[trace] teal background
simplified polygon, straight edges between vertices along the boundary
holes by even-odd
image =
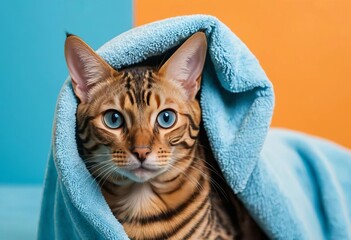
[[[121,1],[111,0],[96,1],[92,0],[68,0],[52,1],[36,0],[32,1],[6,0],[0,3],[0,81],[1,85],[0,102],[0,184],[39,184],[43,182],[46,163],[50,147],[52,123],[56,100],[61,86],[68,75],[64,55],[65,30],[81,37],[91,46],[95,49],[118,34],[131,28],[133,24],[132,11],[132,0],[125,0]]]

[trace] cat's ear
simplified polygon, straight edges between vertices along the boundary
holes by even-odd
[[[168,60],[162,66],[159,71],[162,77],[168,80],[174,80],[179,82],[186,91],[188,95],[189,99],[194,99],[196,94],[200,87],[201,79],[201,75],[204,65],[206,56],[207,48],[207,44],[206,35],[202,32],[197,32],[184,42]]]
[[[88,99],[89,92],[92,87],[99,82],[113,75],[114,69],[110,66],[92,49],[81,39],[74,35],[68,34],[65,43],[65,56],[69,71],[72,81],[74,92],[81,102],[86,103]]]

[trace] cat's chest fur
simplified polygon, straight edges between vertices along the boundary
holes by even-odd
[[[150,183],[136,184],[131,183],[129,186],[123,186],[123,187],[108,183],[102,188],[102,192],[112,211],[119,214],[118,218],[128,220],[137,219],[144,216],[147,216],[151,213],[155,213],[160,212],[159,207],[157,205],[158,201],[157,197],[154,192]]]

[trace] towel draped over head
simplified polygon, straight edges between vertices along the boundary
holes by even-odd
[[[178,46],[195,32],[202,31],[206,34],[208,42],[208,55],[203,73],[200,99],[203,122],[213,154],[228,184],[270,238],[279,239],[351,239],[351,152],[329,142],[302,134],[280,130],[269,130],[274,103],[274,97],[272,85],[256,59],[243,42],[226,26],[214,17],[203,15],[192,15],[173,18],[148,24],[123,33],[105,44],[96,52],[116,69],[127,67],[163,55]],[[47,167],[38,237],[44,239],[128,239],[121,225],[112,214],[99,189],[98,185],[90,175],[78,153],[75,134],[77,100],[73,92],[70,77],[64,84],[58,98],[55,117],[51,152]]]

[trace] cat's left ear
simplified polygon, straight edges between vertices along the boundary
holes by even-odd
[[[206,57],[207,49],[207,44],[206,35],[202,32],[197,32],[184,42],[168,60],[162,66],[159,71],[162,77],[168,80],[174,80],[180,82],[181,86],[185,89],[188,95],[189,99],[194,99],[200,87],[201,80],[201,76],[205,61]]]

